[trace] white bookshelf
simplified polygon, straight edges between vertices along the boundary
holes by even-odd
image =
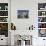
[[[5,33],[3,32],[7,38],[8,37],[8,23],[9,23],[8,20],[10,19],[8,18],[8,3],[0,3],[0,27],[2,29],[1,31],[3,30],[4,31],[5,30]],[[5,28],[4,30],[3,28]],[[2,27],[4,27],[2,28]],[[1,32],[0,32],[1,33]],[[7,35],[6,35],[7,34]]]
[[[39,37],[45,37],[46,37],[46,35],[41,33],[40,35],[40,31],[43,31],[41,32],[45,31],[46,33],[46,3],[39,3],[38,6],[38,27]],[[43,36],[43,35],[44,35],[45,36]]]

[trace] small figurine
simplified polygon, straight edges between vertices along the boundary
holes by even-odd
[[[13,25],[13,23],[11,23],[11,30],[16,30],[16,26]]]
[[[35,27],[33,25],[29,27],[29,30],[34,30]]]

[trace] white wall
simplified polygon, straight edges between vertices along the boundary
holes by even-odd
[[[33,26],[34,24],[36,28],[36,24],[34,23],[37,23],[37,2],[28,0],[14,0],[16,1],[12,0],[11,3],[11,15],[12,15],[11,19],[12,21],[10,22],[14,22],[14,23],[16,26],[17,30],[25,30],[30,26],[33,24]],[[17,10],[23,10],[21,9],[25,9],[29,10],[29,19],[18,19],[17,16]],[[14,2],[15,2],[15,3],[14,4]],[[34,4],[34,5],[33,6],[33,4]]]
[[[8,3],[8,0],[0,0],[0,3]]]
[[[17,30],[27,30],[27,28],[33,24],[36,28],[34,29],[37,29],[37,24],[38,20],[37,22],[38,9],[38,3],[42,2],[41,3],[43,2],[44,4],[46,0],[11,0],[11,22],[13,22],[16,26]],[[17,10],[23,10],[21,9],[25,9],[29,10],[29,19],[18,19],[17,16]]]
[[[27,30],[28,27],[33,24],[35,27],[35,31],[34,29],[35,34],[33,33],[34,34],[33,37],[34,35],[33,42],[33,46],[42,46],[40,44],[42,43],[43,45],[43,40],[40,40],[43,38],[34,37],[37,36],[38,36],[38,29],[37,31],[38,23],[38,19],[37,21],[38,17],[37,19],[38,15],[38,3],[46,3],[46,0],[11,0],[11,22],[14,23],[14,26],[15,24],[17,29],[16,32],[20,32],[20,29],[22,33],[23,32],[25,31],[26,34],[26,31],[24,30]],[[17,10],[23,10],[21,9],[25,9],[29,10],[29,19],[18,19],[17,16]],[[22,30],[23,30],[24,31],[22,31]],[[28,31],[29,31],[29,30],[28,29]],[[36,39],[37,39],[37,40],[36,41]],[[39,44],[38,45],[38,43],[39,43]]]

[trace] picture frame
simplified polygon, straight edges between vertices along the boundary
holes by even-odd
[[[20,19],[25,19],[29,18],[29,10],[17,10],[17,18]]]

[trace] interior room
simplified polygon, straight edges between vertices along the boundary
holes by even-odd
[[[46,46],[46,0],[0,0],[0,46]]]

